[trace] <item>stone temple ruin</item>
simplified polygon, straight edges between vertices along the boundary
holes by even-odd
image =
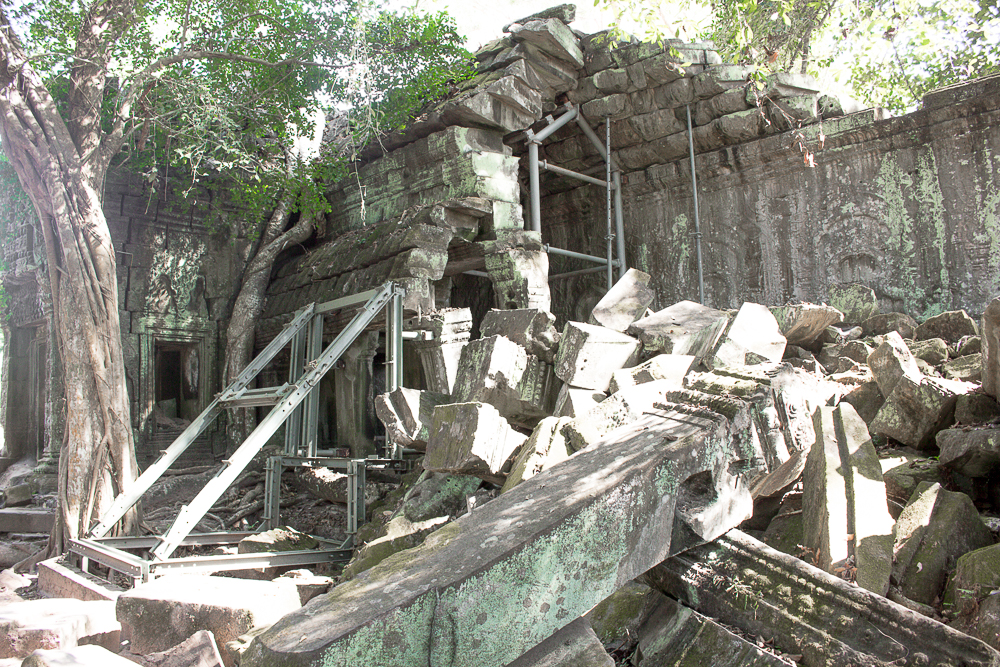
[[[224,239],[201,223],[238,216],[223,194],[207,188],[191,208],[127,174],[112,178],[104,198],[119,258],[122,321],[139,457],[150,473],[148,505],[184,496],[160,536],[101,542],[114,514],[66,561],[41,564],[37,588],[49,595],[81,598],[57,610],[45,599],[0,609],[0,658],[116,665],[122,639],[149,664],[304,665],[780,665],[1000,665],[1000,571],[993,565],[1000,501],[995,501],[1000,381],[1000,196],[1000,77],[929,93],[919,111],[894,119],[873,110],[849,112],[804,75],[775,74],[761,91],[747,86],[747,68],[722,63],[711,44],[673,43],[680,56],[645,42],[616,44],[572,30],[573,7],[561,6],[513,23],[476,55],[478,74],[407,127],[362,152],[355,177],[328,186],[333,209],[320,236],[278,258],[257,330],[260,388],[225,389],[220,377],[223,332],[251,239],[240,224]],[[44,495],[61,438],[58,379],[33,228],[27,223],[8,249],[10,314],[4,350],[7,465],[30,455],[39,465],[28,483],[7,487],[8,509],[18,493]],[[237,405],[278,405],[300,389],[305,401],[282,446],[262,435],[245,454],[225,456],[222,426],[197,421],[221,400]],[[339,543],[280,527],[295,522],[281,489],[291,485],[349,509]],[[0,530],[27,535],[46,531],[44,510],[2,510]],[[399,299],[338,339],[356,309],[381,289]],[[219,488],[201,500],[164,471],[210,467],[201,481]],[[286,569],[348,559],[338,582]],[[131,590],[95,584],[84,570],[110,574],[131,576]],[[326,312],[299,338],[306,312]],[[245,529],[230,545],[216,528]]]

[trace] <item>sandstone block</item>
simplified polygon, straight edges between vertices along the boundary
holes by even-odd
[[[701,358],[710,353],[722,335],[729,322],[729,314],[723,311],[716,310],[691,301],[681,302],[636,321],[628,328],[627,333],[637,337],[643,344],[644,350],[651,352],[661,352],[669,354],[691,355]]]
[[[831,306],[804,303],[770,308],[771,312],[778,324],[779,331],[786,339],[788,344],[804,347],[810,347],[828,326],[843,321],[843,313]]]
[[[84,601],[115,600],[123,590],[119,587],[62,562],[60,558],[54,558],[38,563],[38,573],[37,582],[39,592],[49,598],[72,598]]]
[[[878,302],[873,290],[866,286],[858,284],[848,284],[850,285],[831,286],[829,291],[830,305],[843,313],[845,323],[857,325],[878,314],[879,310]]]
[[[973,425],[991,421],[1000,417],[1000,406],[995,399],[984,394],[974,393],[960,395],[956,403],[955,412],[955,419],[957,425]]]
[[[922,340],[916,340],[909,344],[908,347],[913,355],[918,359],[922,359],[932,366],[938,365],[944,362],[948,357],[948,346],[945,340],[941,338],[930,338]]]
[[[386,524],[386,534],[360,547],[352,560],[344,569],[341,576],[341,581],[349,581],[395,554],[421,545],[431,533],[440,528],[450,520],[446,515],[412,523],[404,516],[396,516]]]
[[[696,364],[696,359],[693,355],[665,354],[660,354],[636,366],[614,371],[608,392],[612,394],[625,388],[648,382],[660,380],[668,380],[674,383],[676,388],[681,388],[685,377]]]
[[[444,394],[401,387],[395,391],[377,396],[375,400],[375,413],[385,426],[388,439],[394,444],[423,451],[426,447],[429,425],[434,407],[451,402],[451,396]]]
[[[319,542],[313,537],[288,527],[281,527],[254,534],[241,540],[238,545],[238,553],[243,554],[255,553],[295,551],[315,549],[319,547]]]
[[[427,470],[476,476],[499,485],[505,482],[505,466],[525,440],[525,436],[513,430],[508,423],[492,405],[476,402],[440,405],[434,409],[430,434],[423,466]]]
[[[555,375],[573,387],[588,388],[607,392],[613,371],[634,364],[638,356],[640,344],[636,339],[616,331],[602,327],[576,322],[568,322],[564,328],[555,362]]]
[[[766,307],[758,304],[744,303],[712,354],[705,361],[712,368],[722,366],[727,367],[781,362],[787,340],[780,333],[777,321]]]
[[[454,395],[458,402],[478,401],[491,404],[504,417],[514,422],[533,424],[540,418],[551,413],[556,393],[556,386],[551,365],[528,353],[524,348],[503,336],[498,335],[470,342],[463,349],[455,385]]]
[[[425,471],[417,482],[406,495],[404,504],[397,514],[401,513],[411,522],[416,523],[443,516],[458,517],[466,511],[466,499],[475,493],[482,483],[478,478],[461,475],[445,474]]]
[[[885,401],[876,381],[870,380],[857,385],[842,396],[841,401],[848,403],[854,407],[865,423],[870,425]]]
[[[864,335],[869,336],[883,335],[893,331],[897,332],[903,339],[912,339],[917,324],[913,318],[903,313],[892,312],[875,315],[865,320],[862,324]]]
[[[983,601],[992,596],[1000,586],[1000,543],[971,551],[958,558],[953,577],[949,580],[944,601],[959,618],[959,629],[966,631],[976,628],[978,615]],[[996,636],[983,633],[972,633],[988,641],[994,640]]]
[[[607,397],[606,393],[591,389],[579,388],[564,384],[557,396],[553,412],[553,416],[574,418],[583,415]]]
[[[916,328],[914,334],[915,340],[924,340],[932,338],[942,338],[950,344],[955,344],[963,337],[969,335],[979,335],[979,329],[974,320],[963,310],[945,312],[927,319]]]
[[[144,660],[156,667],[223,667],[223,663],[219,648],[211,631],[205,630],[200,630],[180,644],[166,651],[151,654],[144,656]]]
[[[972,429],[962,428],[945,429],[936,434],[936,443],[940,450],[939,460],[940,464],[970,477],[986,477],[1000,462],[1000,428],[985,427]]]
[[[958,394],[971,392],[975,385],[934,378],[915,378],[908,374],[901,377],[872,422],[872,431],[918,449],[924,449],[932,445],[935,434],[952,422]]]
[[[30,504],[32,499],[33,491],[31,484],[18,484],[10,486],[4,490],[4,503],[6,508],[22,507]]]
[[[868,366],[872,373],[882,395],[888,397],[892,392],[900,378],[905,374],[913,378],[919,378],[921,374],[916,364],[915,358],[900,336],[895,332],[891,332],[884,337],[883,341],[867,359]]]
[[[984,392],[988,395],[997,398],[1000,387],[1000,296],[991,301],[984,313],[982,319],[982,348],[983,359],[982,384]]]
[[[567,417],[549,417],[542,420],[536,427],[521,449],[500,492],[506,492],[542,471],[567,459],[573,453],[561,431],[562,427],[570,421]]]
[[[492,282],[497,302],[505,309],[536,309],[549,311],[551,303],[551,296],[548,285],[548,254],[540,250],[517,248],[495,252],[488,251],[485,257],[486,268]]]
[[[508,32],[514,24],[525,24],[534,20],[557,19],[567,25],[575,20],[576,16],[576,6],[572,4],[561,4],[538,12],[531,15],[512,22],[502,27],[503,32]]]
[[[980,519],[979,514],[969,497],[962,493],[946,491],[940,485],[923,482],[919,485],[896,523],[893,570],[893,579],[899,583],[900,592],[910,599],[930,606],[943,591],[950,564],[966,553],[994,544],[992,534]]]
[[[23,662],[17,663],[22,667],[135,667],[135,662],[123,657],[100,645],[86,645],[65,649],[38,649],[25,658]],[[212,663],[205,663],[207,667],[212,667]],[[185,667],[193,663],[184,663]]]
[[[43,508],[15,507],[10,506],[0,510],[0,533],[50,533],[55,517],[55,510]]]
[[[602,643],[608,645],[627,637],[634,637],[642,623],[657,606],[661,594],[636,581],[630,581],[598,604],[584,616]]]
[[[225,666],[232,667],[233,657],[224,645],[255,627],[272,623],[301,606],[296,586],[264,581],[194,575],[169,575],[135,587],[119,596],[115,610],[124,630],[130,638],[132,652],[142,654],[165,651],[181,643],[199,630],[210,630],[216,637]]]
[[[572,622],[509,664],[508,667],[564,667],[570,665],[577,667],[614,667],[615,662],[607,652],[589,623],[582,617]]]
[[[941,367],[942,374],[948,379],[966,382],[979,383],[982,377],[982,354],[969,354],[944,363]]]
[[[111,601],[84,601],[62,598],[53,598],[23,601],[0,606],[0,658],[24,658],[37,650],[69,649],[81,644],[95,644],[111,649],[118,650],[122,625],[115,617],[115,603]]]
[[[649,286],[651,275],[633,268],[628,270],[602,298],[593,310],[588,323],[601,326],[621,332],[625,332],[631,324],[644,315],[655,294]]]
[[[935,483],[942,483],[946,480],[938,462],[929,458],[910,457],[903,460],[891,459],[883,461],[883,476],[891,515],[897,519],[917,488],[922,482]]]
[[[530,353],[549,363],[553,362],[560,335],[555,326],[555,317],[550,312],[534,309],[498,310],[494,309],[486,313],[480,326],[480,331],[482,338],[501,335],[523,347]]]
[[[569,63],[578,68],[584,67],[583,53],[580,48],[578,40],[571,29],[557,18],[548,18],[528,21],[524,24],[512,24],[509,30],[516,42],[523,41],[558,59]]]

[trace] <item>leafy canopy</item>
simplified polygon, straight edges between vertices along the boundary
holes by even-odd
[[[753,65],[758,74],[793,69],[833,79],[859,100],[900,113],[914,108],[925,93],[935,88],[1000,71],[1000,10],[994,0],[712,0],[595,0],[595,4],[611,8],[620,19],[628,17],[639,22],[650,39],[669,37],[714,40],[727,61]]]

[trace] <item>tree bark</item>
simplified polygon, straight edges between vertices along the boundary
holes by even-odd
[[[58,485],[60,517],[49,543],[49,552],[62,552],[70,539],[83,535],[115,497],[135,479],[137,472],[120,332],[115,256],[109,230],[95,183],[103,183],[107,163],[90,161],[80,150],[97,145],[84,136],[100,127],[79,128],[81,135],[74,138],[39,75],[34,71],[10,26],[6,12],[0,7],[0,137],[7,155],[36,210],[44,238],[53,305],[54,324],[64,369],[67,407],[67,441],[61,454]],[[137,523],[134,511],[124,518],[120,530],[130,533]]]
[[[255,324],[264,307],[266,290],[275,260],[282,251],[291,246],[302,243],[312,235],[315,226],[313,217],[301,216],[291,228],[286,230],[297,194],[293,189],[287,187],[264,228],[261,241],[244,274],[227,330],[224,369],[224,380],[227,385],[233,381],[251,361],[254,343]],[[237,409],[230,411],[228,426],[228,446],[231,451],[244,441],[255,427],[254,409]]]

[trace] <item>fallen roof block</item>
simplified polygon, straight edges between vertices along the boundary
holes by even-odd
[[[859,587],[824,572],[795,557],[777,551],[735,529],[718,540],[672,558],[651,569],[645,578],[649,585],[672,596],[701,613],[771,642],[782,651],[803,656],[799,663],[805,667],[833,665],[960,665],[975,667],[1000,666],[1000,654],[985,643]]]
[[[111,601],[82,601],[73,599],[53,598],[47,599],[29,600],[0,606],[0,658],[24,658],[37,649],[66,649],[82,644],[96,644],[117,648],[122,625],[115,618],[115,603]]]
[[[746,405],[726,404],[741,414],[727,416],[702,406],[665,403],[657,412],[619,430],[562,463],[544,471],[470,514],[433,533],[420,548],[398,554],[286,617],[256,638],[242,658],[243,667],[312,665],[401,665],[454,664],[466,667],[506,665],[571,622],[633,578],[680,549],[712,539],[748,516],[752,505],[746,487],[728,471],[750,457],[733,421],[745,424],[749,418]]]
[[[508,667],[614,667],[615,661],[608,655],[596,634],[585,618],[578,618],[508,665]]]

